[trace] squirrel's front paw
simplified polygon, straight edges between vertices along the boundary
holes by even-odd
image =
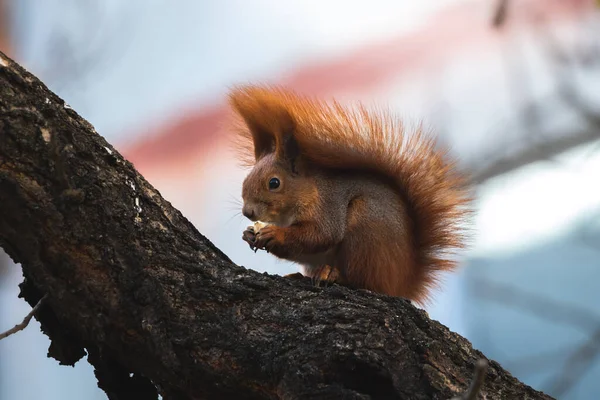
[[[256,252],[257,248],[256,243],[256,234],[254,230],[253,226],[248,226],[246,230],[243,232],[242,239],[249,244],[250,248]]]
[[[279,246],[283,245],[284,239],[284,232],[282,229],[275,226],[269,225],[270,226],[263,227],[255,236],[254,246],[260,249],[264,249],[269,252],[271,252]]]

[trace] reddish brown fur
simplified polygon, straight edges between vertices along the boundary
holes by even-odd
[[[346,109],[336,102],[326,103],[300,96],[280,88],[247,86],[234,89],[230,96],[232,107],[242,119],[240,144],[245,148],[244,162],[255,166],[244,183],[244,201],[255,205],[256,218],[276,224],[266,230],[262,239],[276,256],[308,264],[307,275],[319,274],[312,258],[315,252],[319,253],[318,263],[326,262],[336,270],[337,280],[351,285],[395,296],[407,297],[421,303],[427,300],[428,291],[436,282],[436,272],[454,269],[455,263],[450,257],[454,250],[463,247],[465,237],[462,223],[468,211],[469,196],[463,176],[456,171],[454,163],[444,151],[436,150],[434,141],[420,130],[407,138],[401,123],[385,113],[370,112],[362,106]],[[285,139],[291,133],[299,148],[298,167],[302,172],[299,176],[286,169]],[[273,174],[282,176],[282,188],[279,193],[270,193],[265,181]],[[320,254],[327,249],[331,255]]]

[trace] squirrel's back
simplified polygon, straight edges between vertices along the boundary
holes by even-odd
[[[259,124],[266,134],[274,135],[274,142],[283,140],[290,117],[294,122],[294,136],[303,158],[310,163],[328,170],[353,171],[376,175],[390,184],[403,203],[412,250],[410,260],[411,265],[403,266],[410,270],[416,282],[416,291],[412,298],[421,301],[425,299],[430,288],[434,285],[438,271],[451,270],[455,267],[454,252],[465,245],[464,220],[469,211],[468,206],[470,199],[465,177],[457,171],[454,160],[448,155],[446,150],[438,148],[434,140],[420,129],[408,135],[401,121],[382,111],[371,111],[361,105],[345,107],[336,102],[325,102],[301,96],[282,88],[246,86],[235,89],[231,95],[232,103],[239,114],[243,116],[246,124]],[[245,127],[239,130],[243,137],[242,143],[249,151],[257,138]],[[250,164],[255,161],[251,150],[246,157]],[[364,268],[378,268],[365,265]]]

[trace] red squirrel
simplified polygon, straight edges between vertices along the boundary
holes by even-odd
[[[253,167],[242,184],[243,216],[267,224],[258,230],[249,225],[242,237],[254,249],[264,249],[279,258],[302,264],[306,276],[424,303],[436,282],[437,272],[454,269],[457,263],[449,257],[465,243],[464,219],[467,214],[470,200],[465,177],[457,171],[454,160],[420,129],[411,136],[406,135],[402,123],[387,113],[370,111],[363,106],[345,107],[336,101],[326,102],[300,95],[280,87],[262,86],[238,86],[231,91],[229,99],[238,121],[239,143],[246,151],[244,160]]]

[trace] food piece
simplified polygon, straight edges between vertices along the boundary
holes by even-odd
[[[267,223],[260,221],[255,221],[253,225],[254,233],[258,233],[264,227],[269,225],[269,223]]]

